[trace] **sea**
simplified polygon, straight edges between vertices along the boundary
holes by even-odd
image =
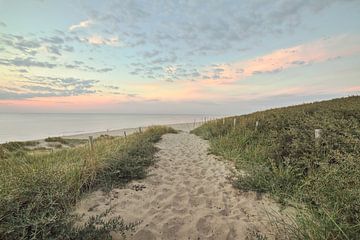
[[[203,120],[206,117],[215,117],[210,115],[174,114],[122,114],[112,113],[108,114],[88,113],[0,113],[0,143],[15,141],[22,141],[42,139],[48,137],[59,136],[63,136],[112,130],[145,126],[167,124],[185,123]]]

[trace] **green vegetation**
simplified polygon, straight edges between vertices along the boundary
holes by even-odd
[[[5,151],[10,151],[23,150],[27,147],[30,147],[38,145],[40,143],[37,141],[27,141],[23,142],[10,142],[2,144],[0,144],[1,149],[3,149]]]
[[[290,204],[296,207],[297,213],[293,224],[281,226],[286,229],[290,239],[357,239],[360,235],[360,97],[356,96],[347,98],[270,110],[237,117],[235,128],[233,118],[227,118],[224,125],[222,120],[212,121],[207,123],[192,132],[210,140],[212,152],[234,161],[237,169],[245,171],[237,177],[236,186],[242,189],[270,193],[284,203]],[[322,129],[321,139],[315,140],[314,129]],[[260,126],[255,127],[257,120]]]
[[[111,188],[125,183],[132,179],[143,178],[146,174],[146,168],[154,162],[154,155],[157,150],[153,144],[165,133],[174,132],[172,128],[162,127],[153,127],[142,133],[137,133],[124,138],[117,138],[103,137],[95,141],[93,152],[87,145],[74,148],[63,149],[51,153],[33,154],[30,150],[20,155],[11,152],[0,158],[0,239],[106,239],[110,238],[109,232],[113,230],[122,232],[133,228],[135,224],[125,224],[120,218],[103,221],[106,214],[90,219],[83,229],[74,228],[75,217],[70,214],[72,208],[83,194],[97,188]]]
[[[31,141],[21,142],[15,141],[17,142],[10,142],[2,144],[0,144],[0,161],[2,157],[3,158],[6,158],[9,154],[16,155],[20,156],[24,154],[25,151],[29,151],[29,148],[27,147],[33,147],[39,144],[39,142],[37,141]]]
[[[67,140],[61,137],[49,137],[45,139],[45,142],[58,142],[64,144],[68,143],[65,141]]]
[[[72,146],[72,147],[77,145],[87,143],[87,140],[85,139],[73,139],[58,137],[49,137],[45,139],[45,142],[54,143],[58,143],[66,145]]]

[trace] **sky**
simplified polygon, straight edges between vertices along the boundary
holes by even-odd
[[[360,94],[360,0],[355,0],[194,0],[167,1],[163,0],[100,0],[0,0],[0,112],[78,112],[192,114],[239,114],[270,108]]]

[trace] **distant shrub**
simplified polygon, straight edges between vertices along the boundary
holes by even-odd
[[[67,140],[61,137],[48,137],[44,140],[47,142],[56,142],[64,144],[67,144],[68,143]]]

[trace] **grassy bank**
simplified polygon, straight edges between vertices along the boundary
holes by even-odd
[[[294,225],[285,226],[290,238],[311,239],[357,239],[360,235],[360,97],[351,97],[316,103],[270,110],[242,116],[236,117],[236,124],[234,128],[234,118],[227,118],[224,125],[222,120],[208,122],[192,132],[210,140],[212,152],[234,161],[238,169],[244,170],[246,174],[239,175],[235,184],[242,189],[270,193],[284,203],[292,203],[298,210]],[[321,138],[315,140],[314,129],[322,129]],[[260,124],[256,128],[256,121]]]
[[[157,150],[154,145],[164,133],[175,132],[171,128],[163,127],[152,127],[144,132],[131,135],[126,139],[103,136],[95,141],[93,151],[86,145],[74,148],[59,150],[53,152],[19,151],[6,145],[0,146],[0,239],[107,239],[111,230],[123,231],[133,228],[132,224],[127,225],[120,219],[115,219],[104,223],[101,216],[90,220],[85,229],[75,229],[73,225],[75,218],[69,214],[71,209],[83,194],[97,188],[109,188],[123,184],[133,179],[142,178],[146,175],[146,168],[154,162],[154,155]],[[94,228],[100,222],[103,228]]]

